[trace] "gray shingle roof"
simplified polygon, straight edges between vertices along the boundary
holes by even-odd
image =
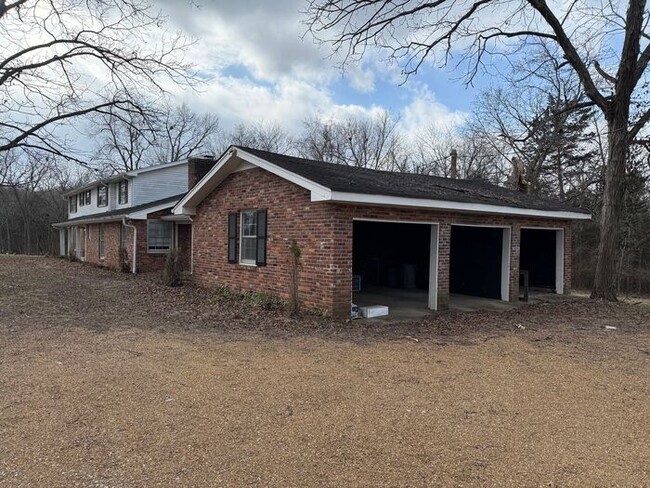
[[[84,221],[103,220],[125,216],[137,212],[169,203],[170,207],[171,207],[186,194],[182,193],[177,195],[135,206],[98,213],[81,216],[66,220],[66,221],[54,224],[55,226],[66,225],[72,223]]]
[[[240,149],[336,192],[354,193],[482,204],[548,211],[564,211],[590,214],[587,211],[554,199],[534,196],[478,180],[455,179],[417,174],[382,171],[348,166],[294,157],[242,146],[234,146]]]

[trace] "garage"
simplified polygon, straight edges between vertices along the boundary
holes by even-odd
[[[452,303],[460,300],[464,297],[476,297],[508,301],[509,294],[510,242],[510,228],[461,225],[451,226],[449,284]]]
[[[563,293],[563,259],[564,251],[563,247],[564,235],[561,229],[522,228],[521,231],[519,268],[522,274],[527,274],[530,291],[552,292]]]
[[[353,224],[353,303],[361,307],[377,305],[388,306],[390,315],[415,316],[436,308],[437,248],[437,234],[438,226],[434,224],[355,220]]]

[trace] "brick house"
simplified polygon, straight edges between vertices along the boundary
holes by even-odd
[[[361,301],[366,293],[376,297],[406,296],[432,310],[447,308],[454,296],[469,295],[507,301],[519,300],[521,271],[526,271],[531,287],[567,294],[571,284],[571,225],[573,220],[590,219],[590,213],[555,200],[545,199],[482,182],[370,170],[303,159],[233,145],[212,168],[173,208],[173,216],[192,218],[192,269],[195,281],[203,285],[224,285],[243,291],[267,292],[288,299],[291,289],[291,241],[296,241],[302,253],[297,290],[304,305],[338,317],[349,317],[352,300]]]
[[[179,200],[215,163],[214,158],[192,158],[184,160],[138,169],[95,181],[73,189],[64,195],[67,201],[68,217],[66,221],[54,224],[59,231],[61,255],[73,255],[80,260],[119,270],[123,264],[120,256],[122,247],[126,252],[124,265],[135,273],[161,270],[170,249],[177,248],[183,252],[183,262],[188,271],[191,266],[191,221],[188,217],[171,215],[171,209]]]

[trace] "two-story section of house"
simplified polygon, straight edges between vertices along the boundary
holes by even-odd
[[[172,215],[171,210],[179,200],[216,162],[212,157],[193,157],[189,159],[133,170],[95,181],[73,189],[64,195],[67,201],[68,219],[53,226],[59,230],[61,254],[75,257],[80,260],[116,269],[128,268],[133,272],[157,271],[161,269],[170,250],[176,248],[181,252],[183,265],[186,270],[191,270],[191,220]]]

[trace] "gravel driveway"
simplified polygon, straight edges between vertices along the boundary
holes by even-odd
[[[529,306],[505,312],[441,313],[425,321],[399,324],[335,323],[314,316],[296,320],[283,315],[215,302],[209,292],[188,286],[170,290],[145,277],[132,277],[54,258],[0,256],[0,487],[68,487],[373,486],[514,486],[521,487],[650,486],[650,306],[643,303],[603,304],[581,299]]]

